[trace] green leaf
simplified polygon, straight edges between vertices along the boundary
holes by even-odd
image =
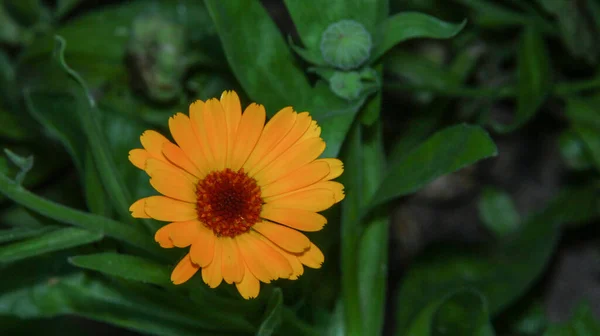
[[[138,281],[164,286],[171,285],[170,278],[170,272],[166,267],[149,260],[135,256],[108,252],[106,253],[74,256],[68,259],[70,263],[78,267],[98,271],[113,276],[124,278],[129,280]]]
[[[256,334],[258,336],[271,336],[278,328],[282,324],[283,304],[283,296],[282,292],[280,288],[275,288],[272,292],[267,305],[265,316]]]
[[[216,27],[229,64],[240,83],[251,99],[266,106],[269,115],[286,106],[292,105],[296,108],[311,99],[311,87],[303,73],[295,64],[294,58],[277,27],[261,4],[257,1],[233,2],[214,0],[204,0]]]
[[[594,313],[588,304],[582,301],[579,305],[570,320],[564,323],[556,324],[550,326],[543,335],[546,336],[590,336],[600,335],[600,320],[595,317]]]
[[[461,124],[439,131],[418,147],[397,161],[390,163],[388,173],[370,203],[369,208],[371,209],[395,198],[415,192],[437,178],[465,167],[485,158],[497,155],[497,148],[485,130],[477,126]]]
[[[398,293],[396,317],[397,327],[397,335],[405,335],[412,322],[425,311],[430,303],[451,291],[466,287],[475,288],[486,297],[491,316],[496,315],[526,292],[544,270],[552,255],[559,237],[560,225],[573,222],[588,221],[598,216],[594,202],[593,188],[587,187],[582,189],[567,189],[551,202],[545,210],[529,218],[515,235],[498,246],[483,246],[477,249],[444,249],[431,251],[414,262],[403,280]]]
[[[12,163],[18,167],[19,171],[15,178],[15,182],[20,185],[21,185],[24,179],[27,174],[33,167],[34,162],[34,158],[32,155],[25,157],[20,156],[5,148],[4,151],[6,155]]]
[[[566,164],[572,169],[577,170],[586,170],[593,166],[592,158],[585,144],[579,135],[573,130],[564,130],[559,137],[559,143],[561,155]]]
[[[466,24],[466,20],[458,24],[449,23],[425,14],[416,12],[403,12],[390,17],[383,21],[378,29],[379,34],[382,36],[381,40],[376,42],[371,58],[372,63],[378,59],[394,46],[401,42],[415,38],[426,38],[447,39],[455,36],[463,29]]]
[[[149,235],[123,223],[118,222],[101,216],[94,215],[67,207],[35,195],[13,182],[4,175],[0,173],[0,192],[17,203],[39,214],[64,223],[84,228],[91,231],[104,233],[105,235],[143,249],[156,255],[164,257],[164,252],[157,246]]]
[[[21,240],[27,238],[34,237],[46,233],[55,229],[55,227],[47,226],[41,226],[43,227],[31,228],[16,228],[0,230],[0,243],[13,242],[11,241]]]
[[[225,312],[217,312],[208,307],[193,306],[186,298],[176,293],[163,291],[140,284],[135,286],[91,278],[81,273],[47,277],[38,277],[37,283],[6,291],[0,292],[0,315],[10,314],[25,318],[37,318],[64,315],[75,315],[111,324],[131,330],[153,335],[191,336],[200,335],[235,335],[251,333],[255,329],[248,322],[236,316],[227,316]]]
[[[55,18],[59,19],[63,17],[71,11],[80,4],[83,0],[58,0],[56,5],[56,9],[54,13]]]
[[[437,308],[432,317],[430,335],[434,336],[451,335],[493,335],[494,333],[490,323],[489,315],[485,299],[479,292],[472,290],[461,290],[453,294],[444,300]]]
[[[87,244],[101,240],[104,237],[102,233],[75,228],[65,228],[43,234],[27,240],[14,243],[0,247],[0,263],[7,263],[43,254],[70,248]]]
[[[587,152],[595,165],[596,169],[600,171],[600,114],[595,106],[597,101],[587,100],[572,98],[567,101],[567,106],[566,111],[567,115],[571,121],[573,130],[585,145]]]
[[[518,228],[520,220],[519,214],[511,197],[508,193],[492,187],[486,187],[482,192],[481,198],[478,203],[478,209],[480,218],[486,227],[498,237],[503,237],[513,232]]]
[[[501,132],[510,132],[520,127],[532,118],[545,100],[552,88],[550,62],[547,50],[543,39],[539,32],[533,28],[528,26],[522,35],[519,47],[517,62],[518,89],[517,94],[517,108],[515,117],[511,124],[507,125],[496,123],[493,124],[494,128]]]

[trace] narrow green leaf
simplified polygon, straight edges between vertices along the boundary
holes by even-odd
[[[596,107],[596,101],[590,101],[576,98],[572,98],[567,101],[566,113],[572,123],[572,128],[584,144],[591,161],[595,164],[596,169],[600,171],[600,113]]]
[[[38,196],[26,190],[9,179],[4,175],[0,173],[0,192],[17,203],[39,214],[70,225],[79,226],[88,230],[103,233],[106,235],[153,253],[160,256],[164,256],[164,254],[150,236],[128,225],[103,217],[94,215],[67,207]]]
[[[15,165],[19,168],[19,172],[17,174],[15,178],[15,182],[20,185],[21,185],[25,177],[29,171],[33,168],[34,162],[34,158],[32,155],[25,157],[20,156],[5,148],[4,151],[6,155],[14,165]]]
[[[283,305],[283,296],[282,292],[280,288],[275,288],[272,292],[268,302],[264,318],[256,334],[258,336],[270,336],[274,334],[274,333],[282,323]]]
[[[566,223],[588,221],[598,217],[594,200],[593,188],[588,188],[566,190],[550,203],[544,211],[532,216],[521,226],[521,230],[512,239],[504,241],[500,246],[483,246],[479,249],[445,249],[431,251],[414,262],[403,279],[397,296],[398,308],[396,312],[397,335],[405,335],[413,321],[425,311],[429,304],[450,291],[466,287],[475,288],[486,297],[491,315],[496,315],[526,292],[544,270],[552,255],[559,237],[560,225]]]
[[[377,31],[384,37],[374,46],[371,58],[372,62],[376,61],[395,45],[406,40],[416,38],[427,38],[446,39],[456,36],[466,25],[466,20],[458,24],[449,23],[425,14],[416,12],[403,12],[390,17],[383,21]]]
[[[600,335],[600,319],[597,318],[591,308],[586,302],[580,303],[570,320],[563,323],[555,324],[550,326],[543,335],[546,336],[593,336]]]
[[[13,242],[11,241],[21,240],[27,238],[34,237],[48,232],[56,229],[55,227],[47,226],[41,226],[43,227],[27,228],[21,228],[19,227],[10,229],[6,229],[0,230],[0,243]]]
[[[369,207],[371,209],[395,198],[415,192],[436,178],[463,168],[485,158],[497,155],[497,148],[485,130],[480,127],[462,124],[447,128],[435,134],[422,144],[411,152],[402,157],[399,161],[391,162],[389,166],[389,172],[371,201]]]
[[[501,132],[510,132],[520,127],[533,117],[544,101],[552,88],[550,62],[547,50],[543,39],[540,33],[533,28],[528,26],[522,35],[519,47],[517,63],[518,79],[517,104],[516,114],[513,120],[509,125],[505,125],[497,123],[493,124],[494,128]]]
[[[113,276],[124,278],[130,280],[139,281],[164,286],[171,285],[170,278],[170,273],[168,268],[164,266],[143,258],[135,256],[108,252],[104,253],[76,256],[69,258],[69,262],[74,265],[83,268],[98,271]]]
[[[277,27],[261,4],[257,1],[237,2],[214,0],[204,0],[216,27],[229,64],[240,83],[251,99],[266,106],[269,116],[285,106],[305,104],[311,96],[311,87],[303,73],[295,64],[294,58]]]
[[[510,195],[505,192],[492,187],[487,187],[482,192],[482,194],[478,204],[479,215],[484,225],[498,237],[502,237],[515,231],[519,225],[520,217]]]
[[[74,247],[84,245],[101,240],[103,238],[103,234],[99,232],[93,232],[86,230],[75,228],[65,228],[43,234],[39,236],[22,241],[6,245],[0,247],[0,263],[7,263],[43,254]]]

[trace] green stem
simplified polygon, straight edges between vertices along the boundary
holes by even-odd
[[[110,219],[74,209],[51,201],[38,196],[28,191],[13,181],[3,174],[0,174],[0,192],[17,203],[33,211],[42,215],[64,223],[88,229],[89,231],[101,232],[106,235],[147,251],[157,256],[164,256],[160,249],[147,234],[125,224]]]

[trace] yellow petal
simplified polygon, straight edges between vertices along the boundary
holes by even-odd
[[[162,161],[154,158],[150,158],[146,160],[145,172],[146,171],[148,175],[152,176],[155,171],[166,170],[174,174],[182,173],[189,179],[193,181],[197,180],[197,178],[180,168],[167,161]]]
[[[207,135],[209,147],[210,148],[214,158],[214,168],[218,170],[223,170],[225,167],[226,156],[228,147],[227,140],[227,126],[225,118],[225,113],[221,104],[218,100],[213,98],[205,102],[204,109],[204,113],[205,131]]]
[[[317,160],[306,165],[270,184],[261,188],[261,195],[267,204],[270,197],[290,192],[292,192],[315,183],[325,178],[330,172],[330,166],[325,162],[321,162]]]
[[[242,280],[238,283],[235,284],[241,296],[246,299],[256,298],[259,294],[260,288],[260,283],[258,279],[254,276],[244,263],[244,274]]]
[[[254,178],[258,181],[260,185],[266,185],[280,178],[289,174],[307,164],[315,160],[325,149],[325,142],[319,138],[311,138],[298,143],[293,146],[275,161],[255,175]]]
[[[303,234],[295,230],[285,226],[265,221],[254,224],[252,228],[282,248],[290,252],[301,253],[310,247],[310,240]]]
[[[244,234],[239,235],[234,238],[239,248],[242,257],[250,272],[260,281],[267,283],[277,278],[277,274],[270,268],[264,260],[262,255],[260,254],[262,250],[258,244],[261,243],[251,237],[249,232]]]
[[[222,273],[222,243],[221,239],[217,238],[214,244],[214,256],[212,262],[206,266],[202,268],[202,276],[203,280],[208,286],[212,288],[216,288],[223,280]]]
[[[330,173],[326,176],[324,180],[330,180],[334,179],[338,177],[342,174],[344,170],[343,163],[341,160],[334,158],[322,158],[324,159],[319,159],[314,162],[326,162],[330,167]]]
[[[223,279],[229,284],[242,281],[244,273],[244,263],[239,251],[237,244],[233,238],[227,237],[222,237],[218,239],[220,239],[222,243],[222,271]]]
[[[324,256],[320,249],[315,245],[311,243],[310,248],[302,254],[298,254],[298,258],[301,263],[311,268],[320,268],[324,261]]]
[[[274,200],[267,202],[269,205],[275,208],[290,208],[301,209],[316,212],[326,210],[336,203],[335,193],[328,189],[310,189],[312,190],[307,190],[291,193],[284,197],[280,197]]]
[[[325,189],[330,191],[334,195],[335,203],[337,203],[344,199],[345,197],[343,184],[336,181],[321,181],[310,185],[296,190],[289,193],[282,194],[266,198],[265,197],[265,202],[270,203],[275,201],[292,195],[297,193],[310,191],[312,190]]]
[[[281,156],[286,151],[299,140],[301,136],[305,133],[311,123],[311,119],[308,113],[304,111],[304,113],[297,114],[295,121],[291,129],[280,140],[276,140],[276,145],[264,155],[262,159],[258,163],[253,166],[251,171],[246,172],[250,175],[253,175]]]
[[[170,231],[169,225],[166,225],[162,227],[156,232],[154,237],[156,242],[158,242],[161,247],[166,248],[173,248],[174,246],[173,242],[171,240],[169,235]]]
[[[157,191],[166,196],[179,200],[191,203],[197,202],[196,189],[196,185],[197,181],[192,181],[181,172],[175,172],[164,170],[157,170],[152,172],[151,176],[150,183]]]
[[[199,266],[193,264],[188,253],[178,264],[173,271],[171,275],[171,281],[176,285],[181,284],[187,281],[199,270]]]
[[[231,159],[237,130],[241,119],[242,113],[240,99],[235,91],[225,91],[221,96],[220,101],[223,107],[225,114],[225,119],[227,126],[227,144],[226,167],[231,168]]]
[[[151,157],[164,161],[166,160],[162,153],[162,147],[165,142],[169,142],[169,140],[161,134],[155,131],[151,130],[147,130],[141,135],[140,140],[143,146],[147,151]]]
[[[198,229],[199,233],[196,239],[192,244],[190,251],[190,255],[193,262],[197,264],[201,267],[205,267],[210,264],[213,260],[214,254],[214,248],[215,240],[217,239],[213,232],[209,229],[202,223],[198,222],[199,224]]]
[[[190,105],[189,111],[191,124],[192,129],[199,144],[198,147],[199,151],[202,153],[203,160],[208,168],[208,172],[215,170],[215,160],[211,151],[207,134],[204,117],[204,111],[205,103],[199,100]]]
[[[145,212],[152,218],[163,221],[172,221],[172,222],[193,220],[197,218],[196,208],[194,204],[180,201],[164,196],[152,196],[145,199]]]
[[[304,133],[300,140],[301,141],[312,138],[316,138],[320,137],[321,132],[321,128],[320,128],[315,120],[313,120],[307,131]]]
[[[286,107],[274,115],[264,128],[259,140],[247,161],[243,166],[245,172],[254,171],[257,164],[284,138],[293,127],[297,117],[297,113],[295,113],[291,107]]]
[[[129,152],[129,154],[128,158],[133,165],[138,168],[143,170],[145,166],[146,161],[150,156],[150,154],[144,149],[134,149]]]
[[[200,171],[185,154],[181,148],[169,142],[163,144],[163,155],[172,163],[182,169],[198,178],[202,178],[206,175],[206,171]]]
[[[169,119],[169,127],[173,137],[186,156],[200,171],[205,172],[211,171],[205,159],[203,152],[200,148],[201,146],[192,128],[192,124],[187,116],[181,113],[178,113]]]
[[[327,222],[325,217],[317,213],[310,211],[300,209],[284,208],[275,208],[266,203],[262,208],[261,215],[262,218],[285,225],[298,230],[311,232],[312,231],[320,231]]]
[[[286,251],[282,249],[268,239],[264,238],[263,241],[282,255],[289,262],[291,266],[293,271],[289,278],[289,279],[294,280],[298,279],[303,273],[304,269],[302,263],[298,259],[297,255]]]
[[[235,142],[232,150],[233,152],[231,158],[231,169],[235,171],[239,170],[247,160],[249,156],[254,149],[263,130],[266,117],[265,108],[261,105],[251,103],[245,110],[241,118],[235,139]]]
[[[190,245],[197,239],[199,234],[199,230],[198,225],[202,225],[198,221],[194,220],[189,221],[181,222],[175,222],[168,225],[167,224],[169,236],[175,247],[183,248]]]
[[[131,212],[132,217],[137,218],[151,218],[145,212],[144,208],[145,206],[145,198],[143,198],[138,200],[131,205],[129,209]]]

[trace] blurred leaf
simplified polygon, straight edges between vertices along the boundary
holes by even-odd
[[[298,105],[306,104],[311,98],[311,88],[304,74],[295,64],[294,58],[277,27],[261,4],[256,1],[240,2],[227,2],[215,0],[205,0],[206,5],[217,29],[229,64],[240,83],[251,99],[266,106],[268,115],[272,115],[281,108],[292,105],[299,110]]]
[[[82,0],[58,0],[56,4],[56,8],[54,14],[55,18],[58,19],[62,18],[75,8],[81,3],[84,1]]]
[[[514,318],[514,324],[511,328],[512,331],[520,335],[529,335],[533,336],[537,335],[541,335],[546,328],[548,323],[548,319],[545,313],[545,308],[541,302],[536,301],[528,303],[528,307],[524,312],[517,317]]]
[[[17,184],[21,185],[27,174],[33,167],[34,162],[34,158],[32,155],[25,157],[20,156],[5,148],[4,151],[6,155],[13,164],[18,167],[19,171],[14,179]]]
[[[571,169],[580,170],[584,170],[590,168],[593,164],[591,156],[585,144],[579,135],[573,130],[565,130],[559,137],[559,143],[561,154],[565,162]]]
[[[282,292],[280,288],[275,288],[272,292],[267,305],[265,316],[256,334],[258,336],[271,336],[278,329],[282,322],[283,304],[283,296]]]
[[[10,180],[4,175],[0,173],[0,192],[17,203],[42,215],[64,223],[85,228],[91,231],[104,233],[106,235],[160,256],[164,257],[165,253],[152,240],[149,235],[131,226],[100,216],[94,215],[67,207],[38,196],[24,189]]]
[[[519,25],[534,25],[543,32],[555,32],[553,28],[548,22],[542,21],[537,18],[533,18],[529,15],[508,8],[508,7],[497,4],[493,1],[487,0],[456,0],[456,2],[460,3],[469,8],[473,11],[471,17],[475,23],[486,28],[499,29],[505,28],[504,29]]]
[[[0,230],[0,243],[13,242],[11,241],[21,240],[27,238],[34,237],[48,232],[56,229],[55,227],[47,226],[43,226],[38,228],[16,228]]]
[[[497,148],[485,130],[477,126],[461,124],[450,127],[436,133],[415,149],[397,161],[390,162],[387,176],[380,185],[378,190],[369,204],[369,210],[395,198],[415,192],[430,182],[441,176],[458,170],[485,158],[495,156],[497,152]]]
[[[75,228],[65,228],[43,234],[30,239],[6,245],[0,246],[0,263],[8,263],[34,256],[74,247],[84,245],[101,240],[103,238],[103,234],[99,232],[93,232],[86,230]]]
[[[137,256],[107,252],[103,253],[74,256],[69,258],[70,263],[78,267],[98,271],[113,276],[117,276],[125,279],[165,286],[171,285],[170,278],[170,273],[167,267]]]
[[[576,98],[572,98],[567,101],[566,113],[572,124],[572,128],[574,131],[583,142],[592,160],[596,167],[596,169],[600,171],[600,113],[596,107],[596,100],[585,100]]]
[[[518,72],[517,110],[514,119],[510,125],[504,125],[497,123],[493,124],[494,128],[501,132],[510,132],[520,127],[533,117],[546,98],[552,87],[550,61],[546,47],[541,35],[533,27],[526,27],[524,32],[521,37],[517,62]]]
[[[24,25],[29,26],[34,24],[38,21],[43,18],[44,14],[47,14],[47,8],[45,8],[41,0],[21,0],[19,1],[3,1],[3,3],[9,13],[21,23]]]
[[[480,218],[485,226],[498,237],[502,237],[514,232],[518,228],[520,220],[519,214],[511,197],[508,193],[492,187],[487,187],[483,189],[481,197],[478,203],[478,209]]]
[[[494,335],[490,322],[489,314],[485,299],[479,292],[471,290],[463,290],[453,294],[442,302],[437,308],[432,317],[431,336],[452,335],[460,336],[464,335],[482,335],[480,336]]]
[[[594,316],[594,313],[587,303],[580,303],[570,320],[564,323],[550,325],[549,327],[543,335],[546,336],[592,336],[600,335],[600,319]]]
[[[428,88],[433,88],[437,90],[446,90],[460,86],[459,76],[449,70],[442,68],[435,62],[421,55],[398,50],[399,51],[393,51],[386,55],[385,61],[386,71],[396,76],[406,79],[412,83],[421,87]]]
[[[566,223],[588,221],[598,217],[593,188],[588,187],[580,189],[567,189],[551,202],[544,211],[530,217],[515,235],[498,246],[490,246],[467,250],[448,249],[432,251],[413,263],[401,283],[397,298],[398,308],[396,312],[397,335],[404,335],[413,321],[429,304],[450,291],[466,287],[475,288],[485,296],[489,306],[490,314],[494,316],[525,293],[544,270],[553,252],[559,237],[560,225]]]
[[[254,328],[242,319],[233,316],[225,320],[223,312],[216,312],[206,307],[200,315],[195,311],[198,307],[182,304],[182,297],[174,293],[168,293],[142,285],[134,286],[121,285],[91,278],[81,273],[75,273],[70,275],[39,278],[36,284],[8,291],[0,292],[0,315],[10,314],[25,318],[51,317],[65,314],[80,316],[148,334],[157,335],[235,335],[239,332],[251,332]]]
[[[406,40],[416,38],[426,38],[447,39],[455,36],[463,29],[467,22],[466,20],[459,24],[454,24],[442,21],[426,14],[415,12],[403,12],[387,18],[380,25],[378,32],[384,37],[374,47],[370,61],[375,61],[397,44]]]

